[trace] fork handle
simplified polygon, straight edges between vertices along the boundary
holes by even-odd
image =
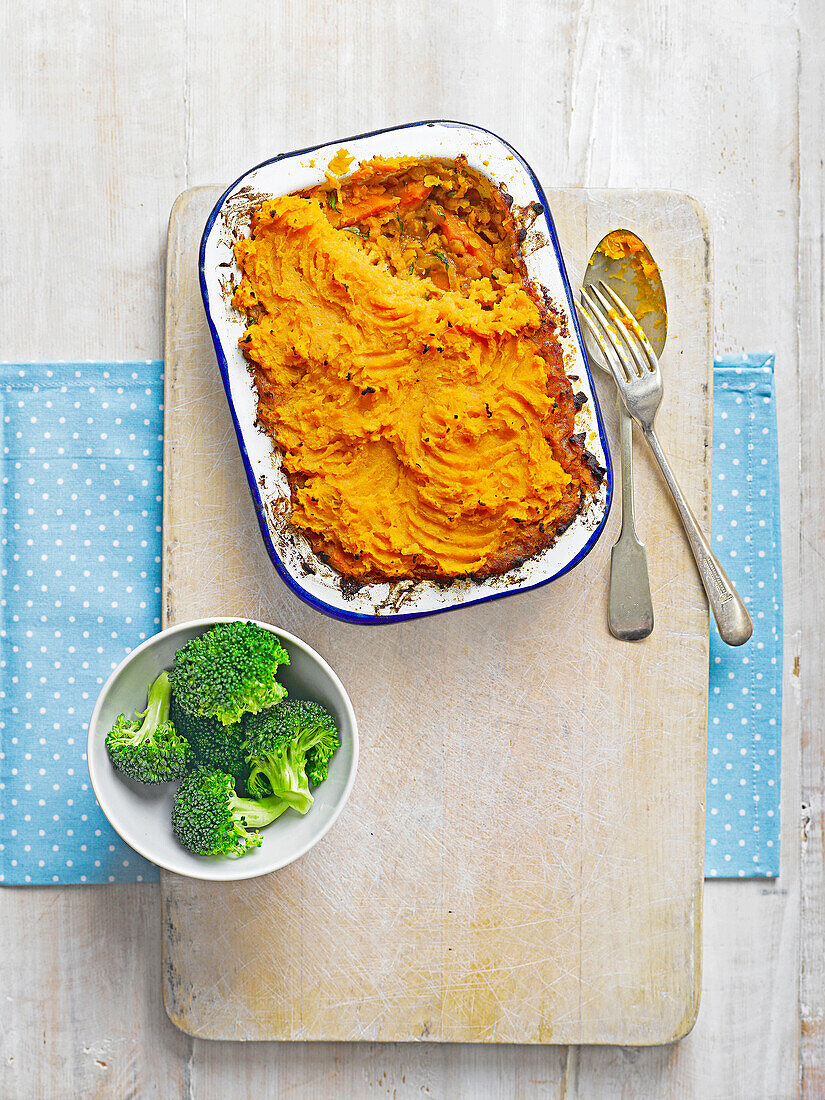
[[[653,427],[643,430],[645,437],[659,464],[672,497],[679,512],[720,636],[728,645],[739,646],[748,641],[753,631],[752,621],[743,601],[712,550],[680,488],[673,472],[662,450]]]

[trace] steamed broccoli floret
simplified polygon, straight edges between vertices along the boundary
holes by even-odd
[[[199,717],[213,717],[226,726],[239,721],[244,713],[257,713],[278,703],[286,694],[286,690],[276,679],[279,666],[290,662],[288,654],[275,634],[251,622],[218,623],[202,635],[189,641],[175,655],[174,666],[170,676],[173,690],[179,704],[188,714]]]
[[[258,801],[237,797],[231,776],[219,770],[200,766],[181,782],[175,798],[172,815],[173,830],[180,843],[196,854],[241,856],[262,843],[260,833],[256,831],[278,818],[288,807],[288,803],[275,796]]]
[[[273,793],[290,802],[300,813],[306,813],[313,800],[308,780],[318,783],[326,778],[328,761],[341,742],[333,716],[319,703],[301,700],[289,700],[262,713],[249,716],[244,722],[247,738],[247,759],[251,767],[248,789],[257,797],[265,792],[265,779]]]
[[[130,778],[148,784],[162,783],[180,778],[186,771],[191,759],[191,751],[187,740],[179,734],[170,718],[170,685],[168,673],[164,671],[149,688],[147,710],[135,714],[135,719],[128,719],[121,713],[106,738],[106,746],[113,766]]]
[[[336,737],[334,743],[328,741],[320,742],[308,752],[306,763],[306,774],[311,784],[317,787],[327,778],[329,762],[334,752],[341,743],[336,730]]]
[[[171,701],[171,719],[179,733],[187,738],[197,761],[231,774],[236,779],[246,780],[249,771],[245,756],[245,735],[240,722],[230,725],[224,725],[215,718],[190,715],[180,704],[173,690]]]

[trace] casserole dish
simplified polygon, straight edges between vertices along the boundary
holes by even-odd
[[[553,224],[542,189],[527,165],[507,143],[487,131],[458,122],[426,122],[347,139],[276,157],[247,172],[226,191],[210,214],[201,244],[200,279],[206,313],[264,541],[273,564],[288,586],[309,604],[337,618],[354,622],[390,622],[427,615],[508,595],[545,584],[568,571],[592,548],[604,527],[612,494],[612,472],[599,409]],[[585,401],[575,424],[593,461],[605,471],[598,490],[586,496],[582,508],[568,528],[550,546],[498,576],[456,579],[450,582],[413,579],[364,583],[340,575],[290,522],[290,486],[270,437],[256,423],[257,395],[248,366],[237,344],[247,320],[231,303],[240,278],[233,247],[237,240],[249,235],[252,216],[263,200],[312,187],[324,180],[331,161],[342,164],[342,146],[353,160],[352,169],[374,157],[467,158],[467,163],[505,191],[521,221],[524,258],[529,279],[550,302],[560,318],[565,371]]]

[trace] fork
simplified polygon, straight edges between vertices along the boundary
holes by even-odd
[[[744,603],[719,562],[687,501],[663,452],[654,429],[655,418],[663,397],[663,381],[659,362],[641,326],[622,300],[603,280],[598,287],[592,284],[581,290],[580,314],[591,334],[598,344],[612,373],[625,409],[638,424],[659,465],[678,511],[721,637],[729,646],[743,645],[752,635],[752,621]]]

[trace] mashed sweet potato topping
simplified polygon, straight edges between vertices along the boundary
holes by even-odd
[[[366,581],[382,579],[481,577],[505,571],[549,544],[574,517],[603,474],[573,430],[579,403],[563,370],[557,316],[527,282],[511,211],[504,195],[462,161],[374,159],[344,181],[333,176],[309,191],[263,201],[253,217],[250,238],[238,241],[234,251],[243,276],[232,300],[250,321],[240,341],[258,389],[258,421],[276,442],[291,488],[292,523],[307,536],[314,550],[343,575]]]

